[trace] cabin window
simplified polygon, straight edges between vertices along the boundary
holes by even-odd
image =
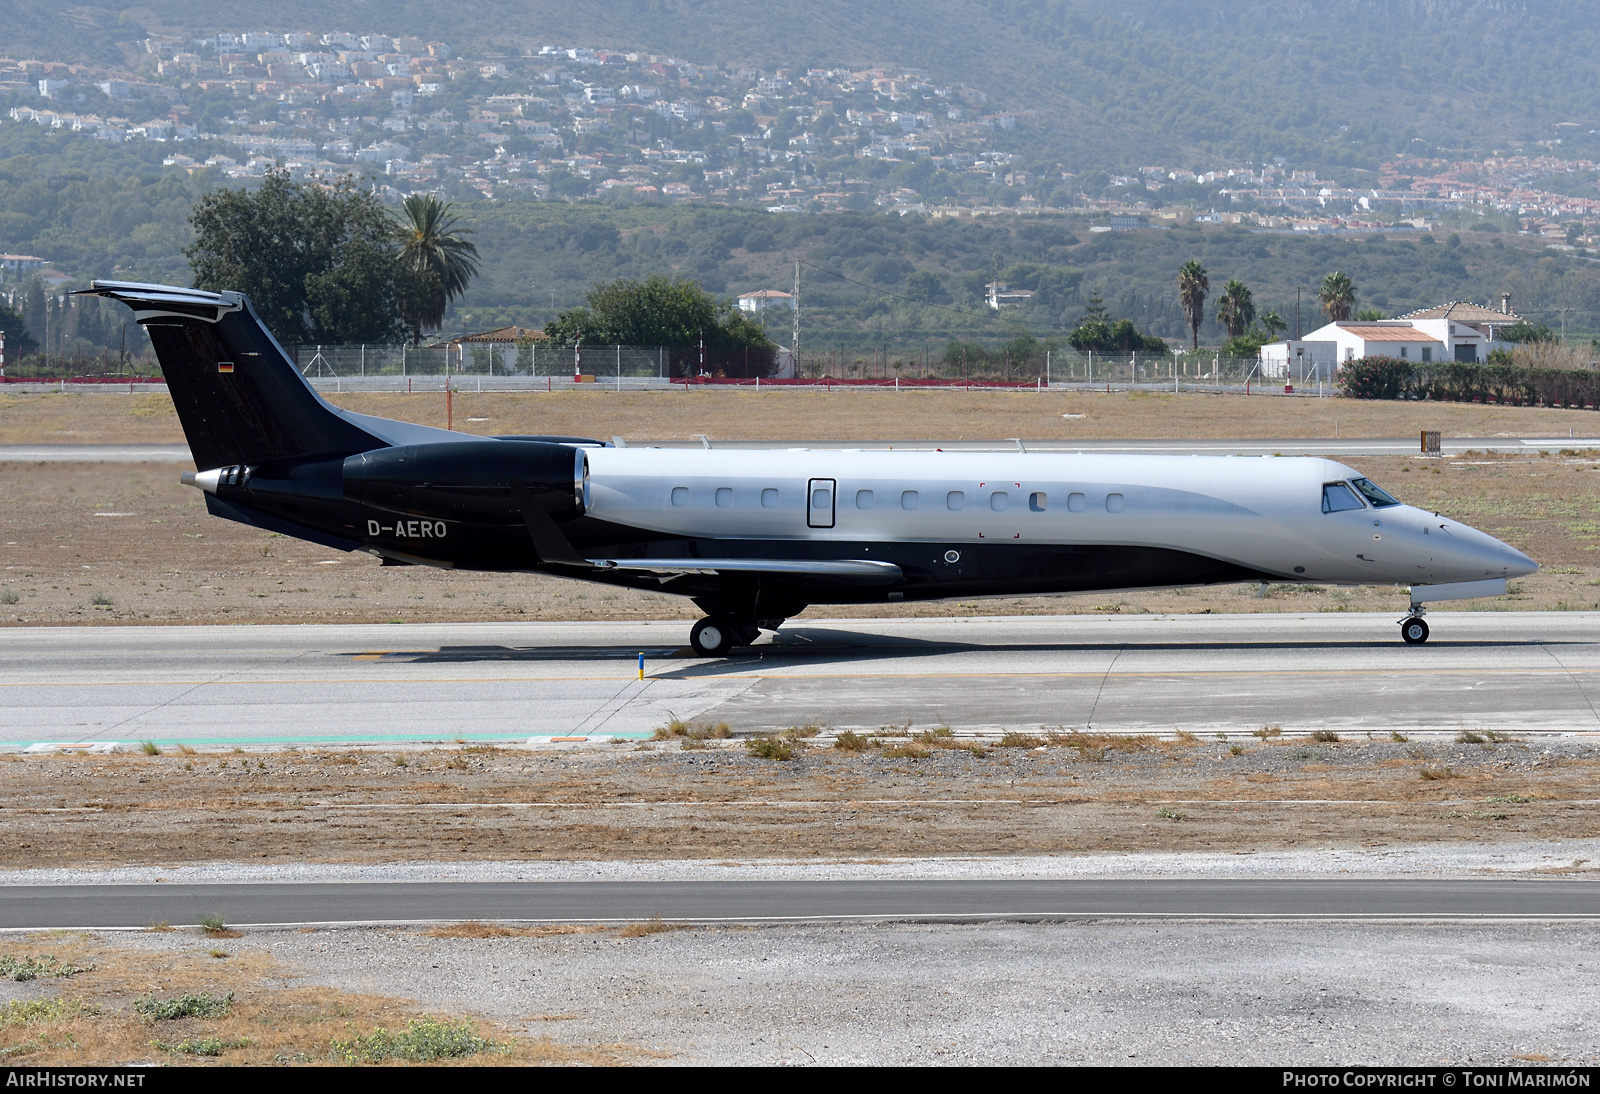
[[[872,508],[874,503],[874,494],[872,490],[858,490],[856,497],[856,508],[865,510]]]
[[[1045,492],[1032,492],[1029,497],[1029,507],[1031,511],[1038,512],[1046,512],[1048,500]]]
[[[1068,495],[1067,503],[1067,507],[1070,512],[1085,512],[1087,505],[1086,494],[1079,492],[1073,492]]]
[[[1403,359],[1408,359],[1409,353],[1409,347],[1402,346],[1400,349],[1400,357]]]
[[[719,488],[715,491],[715,505],[718,507],[731,507],[733,504],[733,489],[725,487]]]
[[[1008,507],[1009,501],[1007,492],[1002,491],[996,491],[991,494],[991,510],[998,512],[1005,511]]]
[[[1362,503],[1344,482],[1335,482],[1324,484],[1322,495],[1322,512],[1327,513],[1359,509],[1363,508]]]
[[[1432,362],[1432,347],[1421,347],[1422,362]]]
[[[918,508],[919,502],[919,495],[918,491],[913,490],[903,491],[901,498],[901,505],[903,510],[914,510]]]
[[[762,490],[761,495],[761,506],[767,508],[773,508],[777,507],[779,499],[779,491],[775,488],[767,488]]]
[[[674,487],[671,492],[671,504],[676,507],[682,507],[688,505],[689,499],[689,489],[686,487]]]
[[[1350,481],[1352,486],[1363,495],[1368,502],[1376,508],[1380,508],[1401,504],[1398,500],[1389,495],[1365,478],[1359,478]]]
[[[1107,511],[1111,513],[1119,513],[1123,511],[1125,506],[1125,499],[1123,494],[1119,493],[1111,493],[1106,496],[1105,505]]]
[[[947,508],[952,511],[958,511],[963,509],[965,504],[964,492],[960,491],[950,491],[947,496]]]

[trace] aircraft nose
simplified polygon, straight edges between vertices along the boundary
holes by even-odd
[[[1534,573],[1539,569],[1539,565],[1525,554],[1497,540],[1496,542],[1508,560],[1506,564],[1508,577],[1517,577],[1526,576]]]
[[[1453,539],[1466,548],[1467,559],[1462,560],[1483,576],[1512,578],[1526,576],[1537,571],[1539,567],[1535,561],[1520,551],[1484,532],[1462,525],[1451,529]]]

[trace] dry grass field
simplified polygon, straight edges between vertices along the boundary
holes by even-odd
[[[19,980],[0,984],[0,1062],[10,1066],[69,1067],[120,1065],[454,1064],[497,1065],[625,1063],[660,1055],[622,1045],[575,1046],[469,1018],[423,1013],[412,1001],[307,983],[307,973],[276,960],[260,946],[238,952],[230,940],[240,936],[225,927],[182,935],[156,923],[140,946],[113,943],[87,932],[54,931],[0,940],[0,981]],[[543,1016],[530,1016],[522,1027],[537,1026]]]
[[[2,756],[0,774],[7,788],[0,868],[254,861],[270,863],[458,860],[763,859],[1168,851],[1236,851],[1592,838],[1600,834],[1600,756],[1592,744],[1567,741],[1527,743],[1469,730],[1456,742],[1262,735],[1221,741],[1185,734],[1159,739],[1034,730],[982,741],[931,728],[898,726],[834,743],[808,726],[777,738],[725,741],[670,738],[576,750],[447,746],[402,752],[359,750]]]
[[[455,393],[454,424],[459,431],[481,433],[623,436],[634,442],[691,440],[701,433],[717,440],[918,440],[1182,438],[1415,437],[1421,429],[1437,429],[1452,437],[1596,435],[1600,418],[1588,411],[1430,403],[1369,402],[1330,398],[1194,394],[928,390],[702,389],[618,393],[600,389],[552,393]],[[176,443],[183,438],[168,396],[102,391],[0,396],[0,444],[77,443]],[[442,427],[447,423],[444,393],[330,394],[331,401],[352,410]]]

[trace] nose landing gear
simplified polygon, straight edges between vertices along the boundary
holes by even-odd
[[[1407,644],[1422,644],[1427,641],[1429,634],[1429,628],[1424,620],[1416,616],[1411,616],[1401,622],[1401,633],[1403,641]]]

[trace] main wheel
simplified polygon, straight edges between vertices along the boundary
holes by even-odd
[[[1413,617],[1402,622],[1401,627],[1402,640],[1407,644],[1422,644],[1427,641],[1429,634],[1429,629],[1425,621],[1420,618]]]
[[[705,618],[697,622],[691,630],[690,643],[697,654],[704,657],[718,657],[726,655],[732,647],[737,637],[736,629],[728,620],[717,618]]]

